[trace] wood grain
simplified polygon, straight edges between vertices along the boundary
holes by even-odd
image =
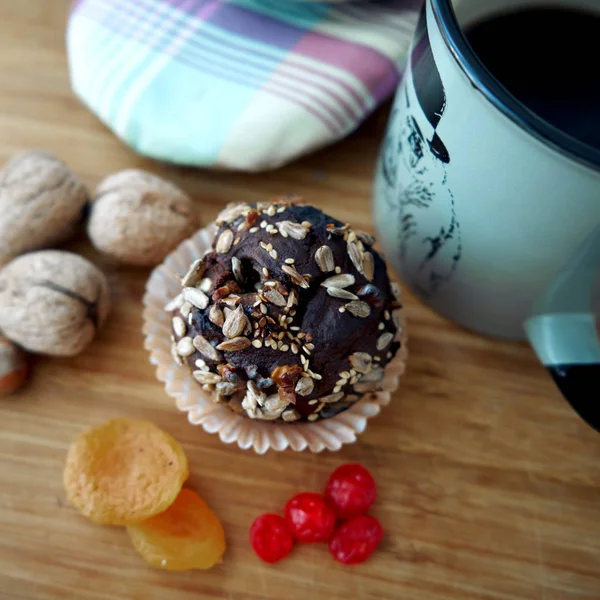
[[[33,378],[22,394],[0,401],[0,593],[1,599],[222,599],[232,600],[338,598],[425,600],[600,599],[600,437],[581,422],[568,407],[525,345],[487,340],[455,328],[407,295],[411,357],[406,375],[392,405],[372,421],[359,443],[336,454],[272,454],[262,457],[223,445],[217,438],[187,424],[158,384],[141,341],[141,299],[148,271],[119,267],[104,260],[82,239],[69,246],[93,259],[108,274],[115,306],[108,324],[88,351],[74,359],[36,359]],[[135,156],[106,130],[70,93],[64,49],[66,0],[0,1],[0,161],[25,148],[43,147],[57,153],[92,186],[107,173],[129,167],[141,167],[173,179],[195,197],[208,223],[229,200],[259,200],[283,192],[296,192],[339,218],[371,231],[370,192],[374,158],[387,116],[383,108],[348,140],[278,171],[261,175],[218,173],[160,165]],[[148,569],[130,546],[123,530],[93,526],[65,504],[61,475],[66,449],[76,432],[117,415],[152,419],[182,442],[192,464],[191,483],[223,519],[229,545],[224,564],[210,571],[174,574]],[[249,523],[262,511],[278,511],[288,497],[299,490],[321,489],[331,469],[346,461],[359,461],[371,468],[380,486],[380,497],[373,512],[385,526],[386,536],[381,549],[367,565],[348,569],[331,561],[325,546],[300,546],[290,559],[273,568],[255,559],[247,541]]]

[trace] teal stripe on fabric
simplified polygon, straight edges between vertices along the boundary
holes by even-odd
[[[224,2],[249,9],[257,13],[261,13],[278,19],[283,22],[311,30],[315,25],[327,18],[332,5],[325,2],[298,2],[291,0],[224,0]]]
[[[135,15],[137,19],[135,26],[126,28],[129,38],[124,44],[120,56],[123,62],[118,62],[111,67],[114,69],[111,82],[107,87],[104,93],[103,112],[107,114],[107,119],[114,123],[120,113],[124,99],[138,77],[153,65],[157,53],[161,54],[166,46],[171,42],[175,34],[166,35],[167,27],[173,17],[170,13],[169,6],[165,3],[154,1],[155,10],[150,11],[144,8],[137,8]],[[152,54],[145,43],[147,31],[155,31],[154,35],[159,36],[160,43]]]
[[[255,90],[205,73],[200,78],[197,71],[181,63],[171,62],[167,69],[162,69],[149,85],[134,107],[136,119],[129,119],[125,130],[120,132],[138,151],[158,159],[190,165],[199,164],[215,164],[221,148],[242,112],[252,101]],[[213,106],[217,109],[210,114],[203,112],[200,107]],[[159,56],[152,52],[152,60],[160,60]],[[151,123],[152,127],[142,127],[143,123]],[[197,99],[190,103],[189,98]]]

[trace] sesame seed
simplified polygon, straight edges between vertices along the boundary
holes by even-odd
[[[286,344],[283,344],[280,348],[281,351],[284,352],[288,352],[290,348],[290,346]]]
[[[293,258],[286,258],[284,262],[288,264],[293,264],[295,263],[295,259]]]
[[[393,355],[391,351],[389,352],[387,352],[386,357],[389,359],[391,359]]]
[[[314,350],[314,344],[310,343],[308,344],[306,344],[306,348],[311,351]]]
[[[240,243],[241,239],[241,237],[237,236],[239,237],[236,237],[233,243],[234,246],[236,246]]]
[[[299,350],[298,346],[295,344],[291,344],[291,349],[294,354],[297,354]]]
[[[335,273],[337,274],[341,274],[342,271],[340,266],[336,266],[335,269]]]
[[[285,212],[286,208],[285,206],[278,208],[276,212],[279,214],[283,212]]]
[[[303,346],[302,349],[303,352],[309,356],[311,355],[311,351],[305,346]]]
[[[319,417],[319,415],[314,413],[312,414],[311,414],[307,417],[309,421],[316,421]]]
[[[267,244],[261,241],[259,244],[261,248],[262,248],[268,251]]]
[[[278,254],[276,250],[274,249],[269,252],[269,253],[271,257],[272,258],[276,260],[278,256]]]
[[[358,382],[358,376],[353,376],[349,381],[350,384],[353,385]]]
[[[269,244],[266,244],[265,249],[270,252],[273,248],[273,246],[270,242]]]
[[[340,378],[344,379],[348,379],[351,376],[349,372],[347,371],[343,371],[339,373]]]
[[[277,343],[277,347],[280,351],[283,346],[283,342],[282,341],[278,341]]]
[[[260,228],[264,228],[263,229],[267,226],[267,223],[264,219],[260,224]]]
[[[263,275],[268,278],[270,275],[268,269],[265,267],[263,267],[262,270]]]
[[[378,329],[381,330],[385,329],[385,325],[382,321],[380,324],[379,322]]]
[[[261,348],[263,345],[261,340],[257,339],[256,339],[252,341],[252,345],[256,348]]]
[[[373,359],[374,361],[379,362],[381,361],[381,357],[377,356],[374,356]]]
[[[342,306],[338,308],[338,310],[340,313],[344,313],[346,310],[344,306]]]
[[[318,399],[313,399],[308,401],[308,405],[314,405],[318,403]]]
[[[300,327],[298,326],[292,326],[291,325],[290,330],[295,331],[299,331],[300,329]]]
[[[391,316],[389,311],[387,310],[385,310],[384,314],[384,318],[389,321]]]
[[[271,205],[267,210],[266,212],[268,216],[273,216],[276,214],[276,210],[275,206]]]
[[[259,231],[259,227],[253,227],[249,229],[249,233],[255,233]]]
[[[341,390],[342,389],[340,385],[336,385],[333,390],[333,393],[339,393]]]
[[[266,306],[265,305],[261,303],[260,306],[260,310],[263,315],[267,314],[268,310]]]

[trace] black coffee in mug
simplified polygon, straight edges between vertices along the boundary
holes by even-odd
[[[497,80],[516,98],[540,117],[566,133],[589,145],[600,149],[600,67],[597,62],[600,57],[600,18],[597,13],[565,7],[538,6],[509,12],[503,12],[472,23],[465,28],[465,34],[476,55]]]

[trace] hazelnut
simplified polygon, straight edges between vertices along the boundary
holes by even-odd
[[[108,286],[104,275],[91,263],[78,255],[58,250],[47,250],[27,254],[17,258],[0,270],[0,328],[9,339],[31,352],[62,356],[70,356],[78,354],[91,342],[97,329],[105,319],[109,306]]]
[[[27,376],[27,365],[25,353],[9,340],[0,336],[0,395],[4,395],[12,393],[23,385]]]
[[[0,172],[0,265],[25,252],[50,247],[65,240],[74,234],[82,219],[83,210],[87,201],[87,193],[83,184],[60,159],[46,152],[38,151],[29,151],[12,158]]]
[[[139,170],[125,170],[112,175],[103,180],[97,188],[88,224],[88,234],[94,246],[101,251],[126,264],[145,266],[152,266],[158,264],[182,241],[191,235],[199,227],[199,219],[193,203],[187,195],[174,185],[152,174]]]

